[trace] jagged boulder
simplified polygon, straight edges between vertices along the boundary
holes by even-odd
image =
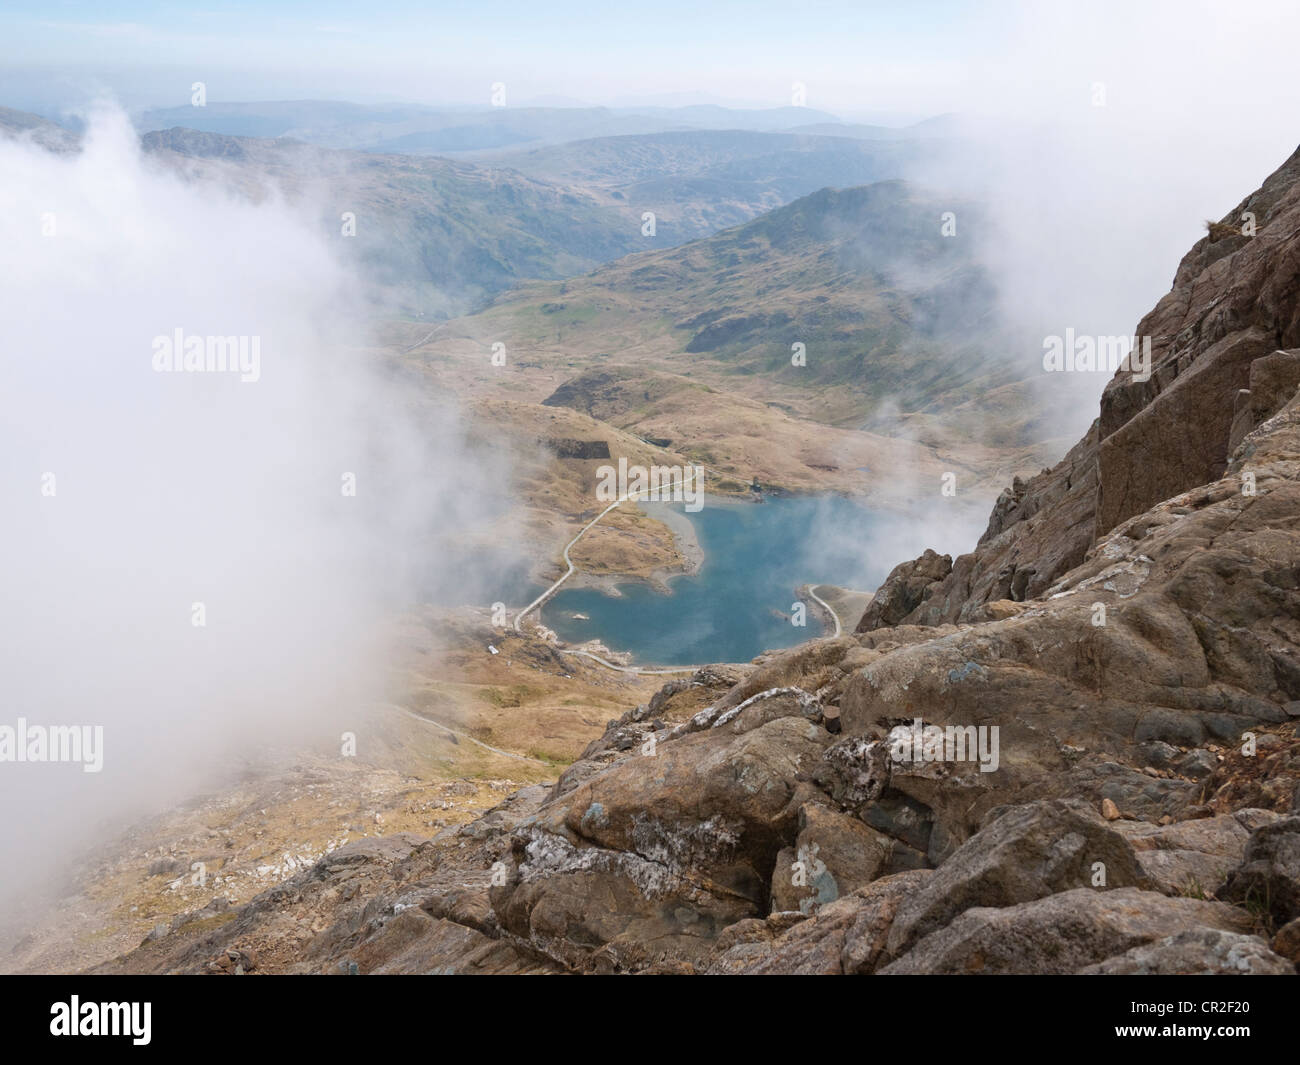
[[[632,853],[672,869],[707,871],[711,877],[758,900],[766,892],[755,881],[765,885],[772,861],[783,840],[792,836],[798,809],[789,809],[798,776],[818,761],[830,737],[823,729],[798,715],[776,719],[736,736],[721,728],[660,744],[653,755],[634,755],[576,789],[564,801],[561,829],[569,837],[598,846]]]
[[[1246,846],[1241,866],[1232,872],[1216,893],[1217,897],[1261,910],[1281,925],[1300,916],[1300,816],[1291,816],[1263,825],[1252,834]]]
[[[919,869],[882,878],[822,907],[813,917],[790,924],[788,914],[775,915],[766,922],[746,922],[719,936],[714,951],[701,970],[710,974],[781,975],[852,975],[873,973],[885,956],[885,939],[901,901],[924,885],[931,872]]]
[[[507,885],[494,890],[493,901],[502,928],[517,946],[578,972],[638,970],[666,960],[689,961],[704,955],[721,929],[758,912],[755,902],[685,870],[679,872],[629,852],[573,845],[560,836],[532,829],[522,834],[523,851],[516,876]]]
[[[1054,800],[995,811],[988,824],[956,850],[926,882],[923,888],[902,902],[888,937],[888,949],[894,957],[903,954],[915,941],[944,926],[969,907],[1008,906],[1099,883],[1111,888],[1149,885],[1130,843],[1084,804],[1075,800]]]
[[[1196,896],[1211,893],[1241,862],[1253,828],[1276,819],[1279,815],[1263,810],[1244,810],[1235,813],[1162,825],[1139,822],[1117,822],[1115,828],[1132,843],[1141,868],[1158,890],[1170,895],[1183,894]]]
[[[1277,351],[1254,360],[1249,367],[1248,388],[1237,393],[1227,447],[1228,454],[1233,453],[1244,438],[1285,406],[1296,394],[1300,386],[1300,348],[1289,351]]]
[[[1217,480],[1223,473],[1230,453],[1228,449],[1235,395],[1248,384],[1251,364],[1276,348],[1273,332],[1258,328],[1250,328],[1229,334],[1197,351],[1153,400],[1103,439],[1098,455],[1100,477],[1096,530],[1103,535],[1122,521],[1190,488]],[[1149,317],[1138,330],[1173,328]],[[1168,356],[1178,366],[1179,355]]]
[[[510,883],[495,890],[492,901],[504,928],[532,949],[575,968],[632,968],[666,960],[690,960],[700,955],[723,926],[766,910],[770,880],[777,855],[796,836],[798,812],[808,793],[798,782],[818,760],[831,737],[801,713],[795,699],[790,714],[738,734],[725,727],[686,734],[658,745],[652,754],[632,753],[545,807],[515,834],[517,871]],[[655,944],[648,954],[640,944]]]
[[[921,556],[914,560],[901,563],[893,569],[873,597],[856,628],[856,632],[867,632],[880,627],[896,625],[918,608],[928,595],[952,570],[952,558],[948,555],[941,556],[928,548]]]
[[[857,818],[831,809],[820,803],[807,803],[800,809],[799,830],[793,847],[783,849],[779,854],[773,871],[771,893],[771,911],[794,910],[809,913],[875,880],[887,868],[895,842]]]

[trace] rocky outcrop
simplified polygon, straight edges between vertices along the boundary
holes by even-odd
[[[785,848],[778,854],[771,881],[770,907],[773,912],[797,910],[806,914],[876,880],[887,870],[893,856],[896,841],[857,818],[816,802],[803,805],[799,815],[799,830],[792,847]]]
[[[1289,817],[1262,826],[1253,833],[1245,849],[1242,864],[1230,874],[1218,893],[1220,897],[1247,905],[1268,915],[1269,919],[1281,925],[1300,917],[1300,817]]]
[[[1276,352],[1255,360],[1250,364],[1248,389],[1237,392],[1228,442],[1228,452],[1233,452],[1246,436],[1284,406],[1300,387],[1300,350]]]
[[[973,906],[1009,906],[1096,883],[1108,887],[1148,885],[1131,845],[1085,804],[1075,801],[1056,801],[994,811],[987,826],[956,850],[924,885],[901,904],[888,936],[889,953],[899,955],[918,939],[951,923],[956,916]]]
[[[1255,233],[1217,242],[1207,235],[1190,250],[1179,265],[1172,289],[1138,325],[1137,335],[1152,337],[1154,363],[1149,381],[1140,381],[1130,374],[1120,374],[1106,387],[1101,404],[1097,534],[1105,534],[1120,522],[1177,493],[1220,477],[1227,463],[1236,392],[1249,386],[1251,363],[1273,351],[1300,346],[1300,317],[1297,313],[1297,290],[1300,280],[1300,183],[1300,155],[1298,151],[1256,191],[1231,210],[1220,222]],[[1157,444],[1144,454],[1138,447]]]
[[[736,924],[720,935],[702,971],[709,974],[778,975],[866,975],[874,972],[885,957],[885,940],[901,902],[928,881],[929,870],[901,872],[875,881],[847,896],[821,907],[813,920],[790,920],[798,915],[779,913],[764,921],[750,919]]]
[[[549,438],[545,444],[559,459],[580,459],[585,460],[610,458],[610,451],[608,442],[604,440],[581,440],[570,438]]]
[[[552,394],[542,401],[543,406],[570,408],[611,424],[622,424],[628,416],[684,387],[689,387],[689,383],[661,374],[646,374],[642,368],[625,367],[585,371],[559,385]]]
[[[952,556],[940,556],[928,548],[919,558],[899,564],[888,576],[871,600],[857,627],[857,632],[866,632],[876,628],[898,624],[924,602],[933,588],[937,587],[952,571]]]

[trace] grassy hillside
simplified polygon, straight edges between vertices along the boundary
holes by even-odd
[[[996,293],[978,255],[982,243],[992,238],[980,211],[974,205],[939,199],[900,181],[844,190],[824,189],[746,224],[672,250],[630,256],[583,277],[556,284],[531,284],[504,296],[464,327],[505,341],[522,354],[563,356],[583,367],[623,364],[642,372],[658,370],[714,384],[830,424],[860,427],[888,411],[935,411],[967,401],[974,387],[995,388],[1017,381],[988,340],[997,331]],[[950,209],[961,219],[957,237],[941,236],[941,215]],[[804,344],[806,365],[791,364],[795,344]]]
[[[993,492],[1014,475],[1042,466],[1044,427],[1029,420],[1025,383],[997,346],[997,295],[981,263],[980,248],[994,237],[974,205],[941,199],[898,181],[842,190],[824,189],[743,225],[681,247],[632,255],[567,281],[528,284],[502,295],[485,311],[446,323],[430,338],[411,336],[406,361],[437,390],[456,393],[481,408],[487,400],[509,400],[512,422],[537,407],[580,414],[592,422],[572,435],[610,440],[611,452],[627,451],[629,438],[710,469],[712,484],[741,492],[750,480],[797,491],[868,492],[884,506],[927,497],[943,471],[957,471],[965,493]],[[941,236],[941,215],[951,209],[959,218],[958,236]],[[493,366],[489,352],[500,342],[509,354],[504,366]],[[792,362],[796,344],[804,345],[804,365]]]

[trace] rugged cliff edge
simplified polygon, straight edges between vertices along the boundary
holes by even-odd
[[[923,558],[899,565],[859,625],[859,631],[902,621],[921,624],[977,620],[984,604],[1006,599],[1018,601],[1040,597],[1118,524],[1179,493],[1220,479],[1241,437],[1289,401],[1300,381],[1300,352],[1286,350],[1300,347],[1300,155],[1298,151],[1191,249],[1180,262],[1171,290],[1137,326],[1136,336],[1151,338],[1153,361],[1149,381],[1122,371],[1106,386],[1097,422],[1058,464],[1025,482],[1018,481],[999,498],[977,548],[937,575]],[[922,583],[907,599],[900,585]],[[1253,225],[1255,236],[1246,236],[1241,229]]]
[[[876,973],[1232,972],[1294,974],[1300,953],[1300,795],[1300,448],[1300,152],[1223,221],[1255,215],[1256,236],[1205,237],[1182,260],[1172,290],[1137,328],[1154,339],[1155,373],[1145,385],[1121,374],[1106,389],[1097,423],[1058,465],[1004,493],[976,550],[953,563],[932,553],[898,567],[868,609],[858,633],[766,657],[744,677],[704,669],[608,726],[554,786],[525,787],[482,818],[426,841],[404,835],[351,843],[239,909],[200,915],[102,968],[106,971]],[[983,758],[899,759],[900,743],[916,718],[985,743]]]

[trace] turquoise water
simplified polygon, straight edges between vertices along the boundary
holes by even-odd
[[[631,652],[636,662],[669,665],[748,660],[764,650],[787,647],[834,631],[824,613],[809,600],[804,628],[793,625],[790,618],[797,588],[804,584],[830,583],[853,588],[874,588],[883,578],[890,561],[867,558],[866,540],[874,521],[870,510],[857,501],[836,497],[773,498],[761,504],[708,503],[697,513],[689,515],[705,557],[699,573],[671,579],[669,595],[637,582],[620,585],[621,597],[611,597],[596,589],[564,588],[541,608],[542,621],[570,643],[597,638],[614,650]],[[841,618],[849,631],[858,619]],[[589,621],[572,618],[574,613],[588,615]]]

